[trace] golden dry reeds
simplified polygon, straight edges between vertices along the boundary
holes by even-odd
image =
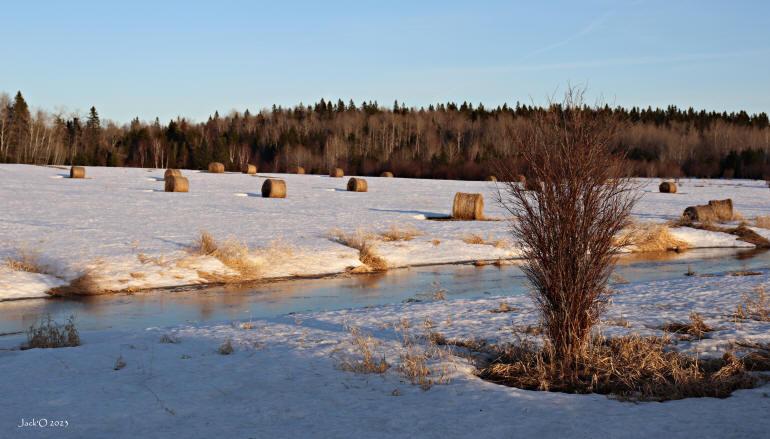
[[[27,332],[27,342],[22,349],[75,347],[80,345],[80,340],[79,333],[75,325],[74,316],[70,316],[65,324],[59,324],[52,320],[51,316],[47,314],[47,317],[42,319],[39,324],[30,326]]]
[[[671,234],[670,227],[664,224],[646,223],[647,224],[634,223],[623,231],[618,239],[620,244],[633,252],[679,251],[687,250],[688,246],[686,242],[676,238]]]

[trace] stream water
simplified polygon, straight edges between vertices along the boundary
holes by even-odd
[[[22,332],[42,317],[48,315],[60,322],[71,315],[75,317],[80,330],[132,329],[202,322],[216,322],[237,319],[264,318],[296,312],[331,310],[362,307],[401,302],[407,300],[431,300],[434,290],[444,290],[447,299],[527,294],[527,282],[518,265],[476,267],[471,265],[443,265],[393,270],[384,273],[316,279],[298,279],[240,287],[231,286],[178,291],[155,291],[71,299],[42,299],[0,302],[0,334],[10,334]],[[732,249],[702,249],[681,253],[627,255],[621,256],[612,281],[637,283],[679,278],[690,272],[701,274],[723,274],[731,271],[770,270],[770,252],[744,251]]]

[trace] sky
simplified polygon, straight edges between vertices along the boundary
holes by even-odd
[[[0,3],[0,92],[14,94],[20,89],[32,108],[83,114],[93,105],[103,118],[127,123],[131,118],[168,120],[180,116],[203,121],[216,110],[223,113],[315,102],[320,99],[373,100],[390,107],[394,100],[416,107],[447,101],[483,103],[487,106],[518,102],[540,104],[560,95],[569,84],[585,87],[591,100],[622,106],[676,106],[723,111],[770,112],[770,1],[653,0],[511,1],[246,1],[143,1],[119,2],[70,0],[66,1],[13,1]]]

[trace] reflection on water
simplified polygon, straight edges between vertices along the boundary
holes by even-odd
[[[477,298],[492,295],[510,295],[525,294],[527,290],[526,279],[517,265],[498,267],[491,266],[479,267],[468,265],[445,265],[394,270],[387,273],[336,277],[331,279],[293,280],[246,287],[228,286],[175,292],[167,291],[73,299],[26,300],[0,303],[0,333],[23,331],[46,313],[60,321],[70,315],[76,315],[78,327],[84,330],[107,329],[132,329],[206,321],[213,322],[237,319],[262,318],[296,312],[357,308],[399,302],[409,299],[431,300],[433,290],[444,289],[448,298]],[[770,266],[770,253],[752,250],[714,249],[674,253],[622,255],[619,259],[615,278],[634,283],[679,278],[689,271],[699,274],[707,274],[766,269]]]

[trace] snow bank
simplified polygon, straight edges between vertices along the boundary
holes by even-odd
[[[394,226],[418,229],[423,235],[411,241],[375,243],[376,251],[391,267],[519,257],[520,253],[515,243],[502,248],[481,244],[468,244],[462,241],[464,235],[476,234],[494,241],[508,236],[506,221],[433,221],[425,218],[448,215],[456,191],[484,193],[488,217],[505,218],[505,211],[494,204],[495,183],[368,177],[369,193],[345,192],[346,180],[314,175],[247,175],[238,173],[216,174],[194,171],[183,171],[190,182],[190,193],[163,193],[163,170],[90,167],[85,180],[66,179],[66,170],[42,166],[0,165],[4,183],[0,189],[0,258],[12,257],[18,248],[28,248],[44,256],[55,276],[33,276],[0,271],[0,299],[43,296],[49,288],[87,273],[105,290],[126,290],[210,282],[212,278],[234,274],[213,257],[191,260],[184,250],[205,230],[218,239],[234,238],[257,250],[278,245],[290,250],[277,257],[256,256],[262,278],[323,275],[343,272],[361,265],[356,251],[328,239],[329,231],[336,228],[349,232],[359,229],[376,232]],[[665,221],[678,217],[686,206],[718,198],[733,197],[735,208],[746,216],[770,213],[765,182],[701,180],[681,180],[679,194],[658,194],[656,180],[645,180],[641,200],[633,212],[638,221]],[[728,235],[680,228],[671,231],[691,247],[750,247]],[[279,176],[287,181],[287,199],[262,199],[259,190],[266,176]]]

